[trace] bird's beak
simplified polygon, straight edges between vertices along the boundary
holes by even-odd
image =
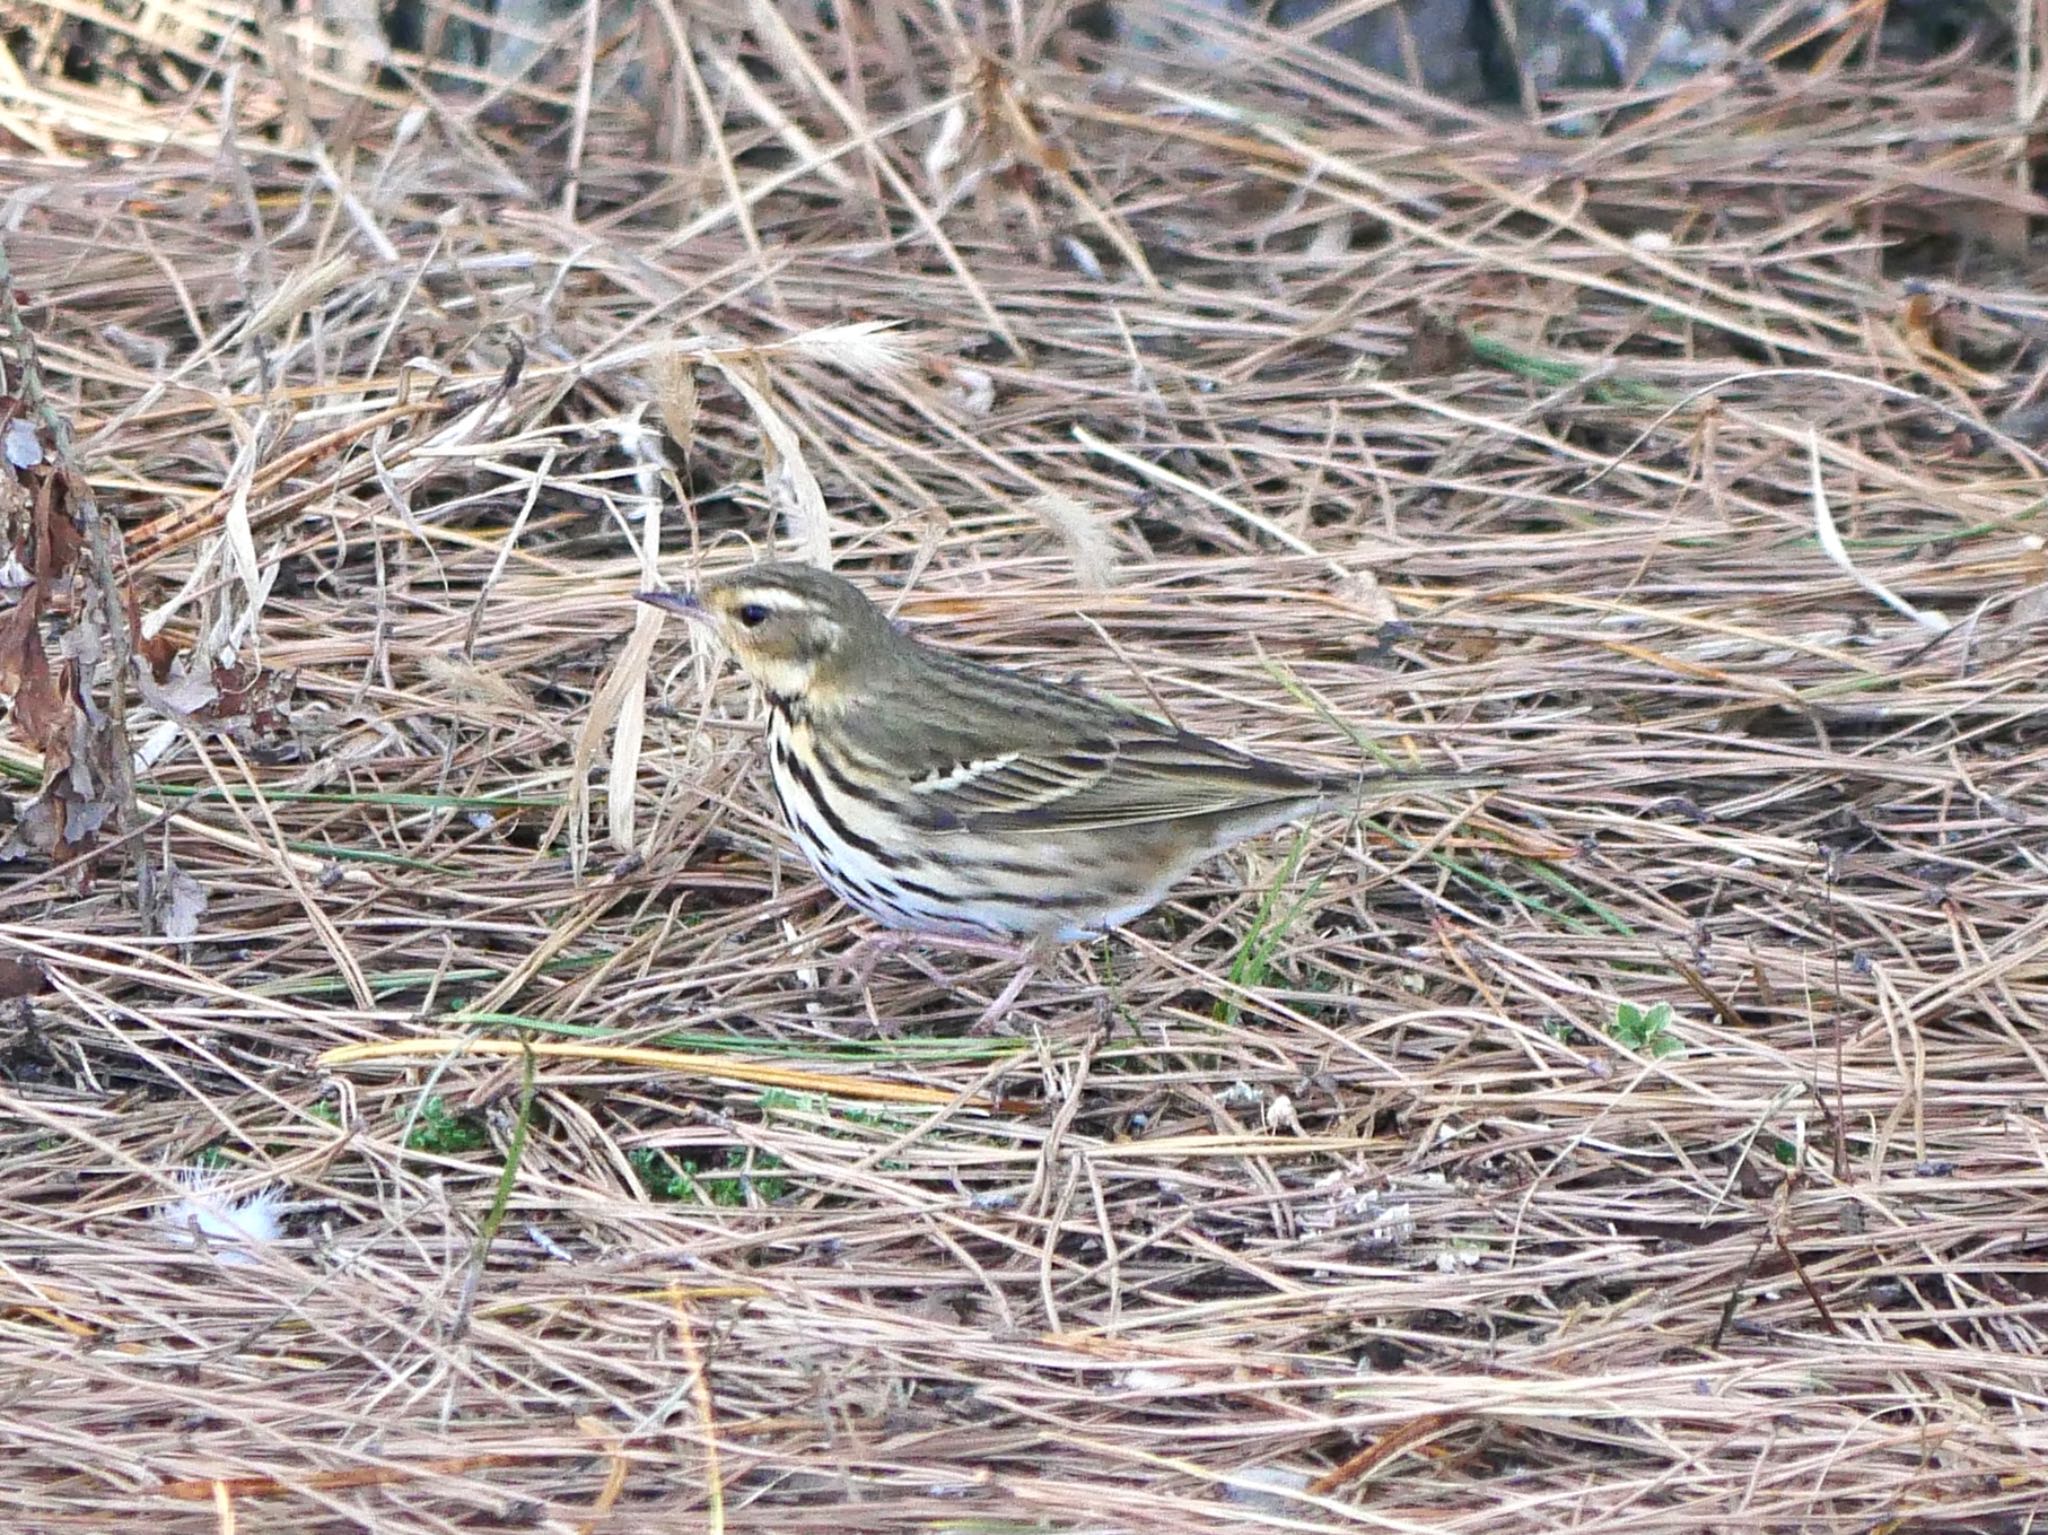
[[[678,615],[688,619],[702,621],[708,616],[698,598],[693,593],[659,590],[637,593],[637,599],[667,613]]]

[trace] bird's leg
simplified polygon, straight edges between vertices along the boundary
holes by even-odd
[[[886,954],[902,954],[914,961],[918,950],[951,950],[956,954],[974,954],[985,960],[1017,960],[1023,947],[990,937],[953,937],[947,933],[902,933],[886,927],[857,936],[854,945],[839,958],[850,979],[863,991],[874,976],[874,968]],[[927,980],[937,983],[940,977],[923,964],[917,967]]]
[[[982,1037],[996,1033],[1005,1016],[1039,968],[1034,959],[1028,958],[1020,966],[1002,992],[993,1000],[967,1032],[969,1037]]]
[[[875,965],[884,954],[914,955],[918,950],[944,950],[986,958],[1017,962],[1027,951],[1027,946],[1000,940],[930,933],[919,933],[879,930],[863,934],[843,958],[850,960],[849,973],[857,985],[864,987],[872,976]],[[920,967],[929,978],[936,979],[930,971]]]
[[[1019,967],[1003,990],[988,1006],[968,1031],[969,1038],[994,1034],[1029,982],[1050,961],[1052,945],[1044,939],[1036,939],[1026,944],[1010,949],[1010,956],[1018,961]]]
[[[835,957],[836,964],[843,969],[856,989],[866,993],[875,968],[883,953],[899,950],[904,946],[898,935],[882,932],[867,932],[860,935],[852,946],[843,954]]]
[[[876,1008],[872,992],[863,981],[859,989],[861,1001],[875,1037],[886,1039],[900,1038],[902,1031],[901,1025],[892,1019],[885,1020]]]
[[[863,934],[848,955],[850,976],[865,998],[876,962],[886,953],[900,954],[917,963],[918,950],[943,950],[1014,964],[1019,967],[1004,988],[982,1013],[969,1031],[974,1037],[993,1033],[1031,979],[1044,967],[1050,956],[1051,944],[1041,939],[1024,943],[944,934],[880,931]],[[919,962],[916,967],[934,984],[947,985],[946,979]],[[871,1017],[874,1012],[871,999],[868,1004]]]
[[[921,956],[920,950],[939,949],[1025,965],[996,1004],[985,1011],[975,1028],[986,1033],[1013,1001],[1036,967],[1030,963],[1030,949],[1016,943],[941,934],[913,933],[884,930],[864,933],[841,959],[877,1033],[887,1038],[899,1032],[897,1025],[883,1021],[874,1002],[871,983],[875,966],[886,953],[904,957],[934,988],[951,989],[952,982]]]
[[[903,951],[912,946],[902,935],[885,932],[869,932],[861,935],[847,953],[839,958],[878,1036],[891,1039],[900,1033],[900,1027],[892,1021],[883,1020],[875,1005],[871,985],[874,969],[883,954]],[[941,984],[940,978],[926,966],[918,965],[920,971],[933,985]]]

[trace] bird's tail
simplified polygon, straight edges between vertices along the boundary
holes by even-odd
[[[1321,781],[1324,809],[1346,808],[1420,796],[1444,797],[1505,786],[1509,780],[1502,773],[1368,769],[1354,776],[1327,775]]]

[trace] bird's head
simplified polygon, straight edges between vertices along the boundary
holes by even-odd
[[[878,609],[854,586],[829,572],[796,563],[770,562],[707,578],[695,593],[643,592],[640,600],[710,626],[745,673],[770,696],[827,708],[847,695],[864,668],[887,659],[903,641]]]

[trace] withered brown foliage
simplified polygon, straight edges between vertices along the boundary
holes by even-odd
[[[133,809],[123,702],[129,613],[117,594],[112,538],[100,523],[91,492],[71,459],[65,420],[45,394],[36,348],[0,259],[0,562],[0,584],[8,604],[0,622],[0,696],[7,700],[9,737],[40,759],[38,791],[11,808],[0,861],[27,857],[68,863]],[[110,681],[106,695],[95,700],[92,681],[102,669]]]

